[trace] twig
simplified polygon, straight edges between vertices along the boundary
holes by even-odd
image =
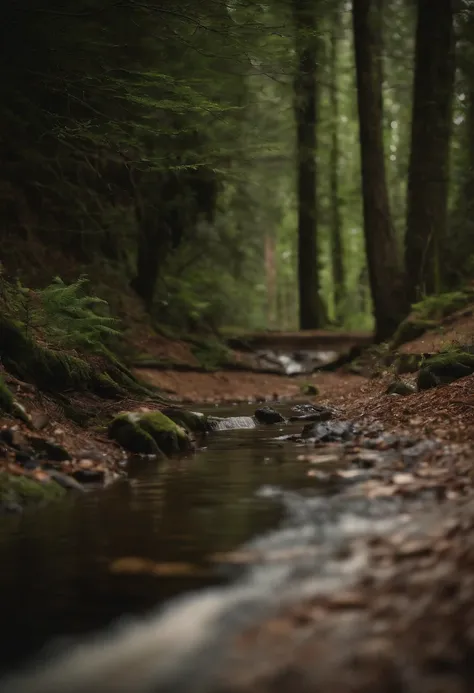
[[[467,402],[459,400],[451,400],[450,404],[459,404],[464,405],[469,407],[474,408],[474,403]]]

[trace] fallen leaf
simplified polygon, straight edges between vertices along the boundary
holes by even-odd
[[[109,566],[109,571],[114,574],[145,575],[151,575],[159,577],[164,576],[180,577],[181,576],[206,576],[210,575],[210,571],[199,567],[189,563],[179,562],[160,563],[149,559],[137,557],[125,557],[111,562]]]
[[[395,474],[392,478],[393,483],[397,485],[404,485],[414,483],[415,479],[413,475],[408,473],[397,473],[399,474]]]
[[[339,470],[336,472],[337,476],[348,479],[352,479],[360,477],[365,477],[364,473],[358,470],[354,470],[348,469],[346,470]]]

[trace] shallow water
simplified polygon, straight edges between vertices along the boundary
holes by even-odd
[[[218,571],[212,576],[155,577],[144,575],[113,575],[108,568],[112,560],[126,556],[137,556],[159,562],[185,562],[200,566],[215,552],[228,551],[276,527],[282,517],[283,505],[277,493],[258,493],[263,488],[282,488],[316,496],[322,492],[314,478],[308,477],[308,464],[296,458],[303,452],[294,442],[276,443],[273,439],[282,433],[301,432],[302,423],[284,426],[259,426],[255,429],[214,432],[207,438],[205,448],[189,458],[157,464],[140,462],[130,465],[130,478],[99,492],[94,492],[19,518],[7,518],[0,527],[0,608],[8,636],[0,651],[0,665],[3,671],[16,667],[36,653],[43,645],[53,639],[91,632],[124,615],[142,613],[174,596],[202,587],[226,582],[226,574]],[[212,408],[212,413],[220,416],[252,414],[256,406]],[[289,405],[276,406],[285,413]]]

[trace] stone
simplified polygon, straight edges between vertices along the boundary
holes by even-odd
[[[13,474],[3,471],[0,474],[0,503],[1,507],[18,505],[22,508],[38,505],[55,500],[60,499],[63,495],[65,491],[49,474],[45,481],[39,481],[27,475],[19,474]]]
[[[443,384],[447,384],[461,378],[474,373],[474,354],[460,350],[455,350],[441,353],[427,359],[424,364],[418,375],[417,383],[418,389],[423,390],[429,389]]]
[[[317,396],[319,393],[319,388],[316,386],[310,383],[306,383],[301,386],[301,391],[303,395],[308,396]]]
[[[202,413],[194,412],[176,407],[168,407],[161,412],[177,424],[189,431],[195,433],[204,433],[209,430],[208,421],[208,417]]]
[[[38,458],[57,462],[71,460],[71,456],[67,450],[64,447],[53,441],[47,440],[43,438],[30,436],[28,440],[31,446],[35,451]]]
[[[279,412],[268,406],[267,406],[256,409],[254,415],[258,423],[269,424],[284,423],[285,419]]]
[[[109,437],[116,441],[125,449],[130,452],[140,454],[148,454],[158,456],[168,456],[189,451],[192,447],[192,442],[188,432],[160,411],[152,411],[148,412],[128,412],[120,414],[113,419],[108,428]]]
[[[301,436],[304,439],[314,440],[314,442],[339,442],[349,440],[353,435],[353,423],[346,421],[335,421],[331,422],[324,422],[313,424],[309,424],[304,427]]]
[[[402,380],[396,380],[391,382],[388,386],[386,390],[386,394],[394,394],[403,396],[407,396],[416,392],[416,387]]]

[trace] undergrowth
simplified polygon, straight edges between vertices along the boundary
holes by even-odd
[[[72,349],[94,353],[103,353],[105,347],[111,344],[120,337],[119,324],[116,319],[110,316],[107,302],[87,292],[88,278],[84,275],[72,283],[67,285],[58,276],[45,288],[35,290],[25,287],[18,281],[14,283],[3,281],[2,286],[3,301],[2,312],[12,318],[28,337],[38,338],[57,348]]]
[[[467,290],[450,292],[427,296],[417,303],[413,304],[412,308],[414,316],[423,320],[439,320],[463,308],[474,300],[474,291],[465,289]]]
[[[71,284],[66,284],[58,277],[44,289],[34,290],[24,287],[19,281],[9,281],[0,275],[0,354],[3,366],[17,377],[36,384],[41,389],[54,393],[87,390],[102,397],[121,398],[132,392],[140,396],[151,396],[155,399],[161,399],[139,383],[134,376],[113,353],[114,342],[121,334],[118,328],[118,321],[109,315],[107,302],[87,293],[86,288],[88,281],[84,275]]]

